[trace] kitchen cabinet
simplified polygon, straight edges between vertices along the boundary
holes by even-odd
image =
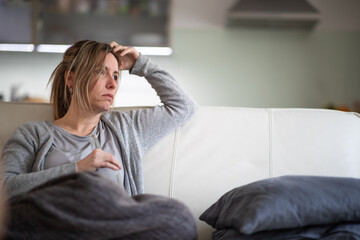
[[[79,40],[90,39],[105,42],[116,41],[125,45],[136,46],[159,47],[170,47],[169,29],[171,0],[0,0],[0,43],[30,43],[36,46],[40,44],[60,44],[69,45]]]
[[[30,1],[18,1],[4,0],[0,0],[0,43],[16,43],[23,44],[32,42],[32,10]]]

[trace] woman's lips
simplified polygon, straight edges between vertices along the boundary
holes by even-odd
[[[111,94],[104,94],[103,96],[110,98],[112,101],[113,99],[113,95]]]

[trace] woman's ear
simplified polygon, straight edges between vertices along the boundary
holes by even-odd
[[[72,71],[66,71],[64,75],[66,87],[67,85],[69,88],[73,88],[74,85],[73,76],[74,75]]]

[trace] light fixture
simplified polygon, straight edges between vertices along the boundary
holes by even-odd
[[[172,53],[173,52],[171,48],[167,47],[135,47],[141,54],[145,55],[162,56],[170,56]]]
[[[34,48],[34,44],[9,44],[5,43],[7,44],[0,44],[0,51],[4,51],[19,52],[33,52]]]
[[[45,44],[41,44],[36,47],[37,52],[48,53],[63,53],[67,50],[66,49],[70,47],[70,45],[65,45]]]
[[[136,49],[144,55],[161,56],[170,56],[173,52],[172,48],[168,47],[136,47],[135,45],[135,49]],[[41,44],[36,47],[36,52],[45,53],[64,53],[71,45],[49,44]],[[35,47],[33,44],[0,44],[0,51],[8,51],[29,52],[33,52]]]

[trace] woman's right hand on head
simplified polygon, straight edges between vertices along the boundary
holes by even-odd
[[[122,167],[118,160],[111,154],[100,149],[95,149],[95,150],[91,152],[88,156],[81,160],[76,163],[77,167],[77,171],[94,171],[98,168],[109,168],[114,170],[118,170],[122,169]]]
[[[120,63],[119,70],[131,70],[140,54],[134,47],[132,47],[121,45],[113,41],[113,42],[110,43],[110,45],[113,49],[115,53],[119,56],[121,61]]]

